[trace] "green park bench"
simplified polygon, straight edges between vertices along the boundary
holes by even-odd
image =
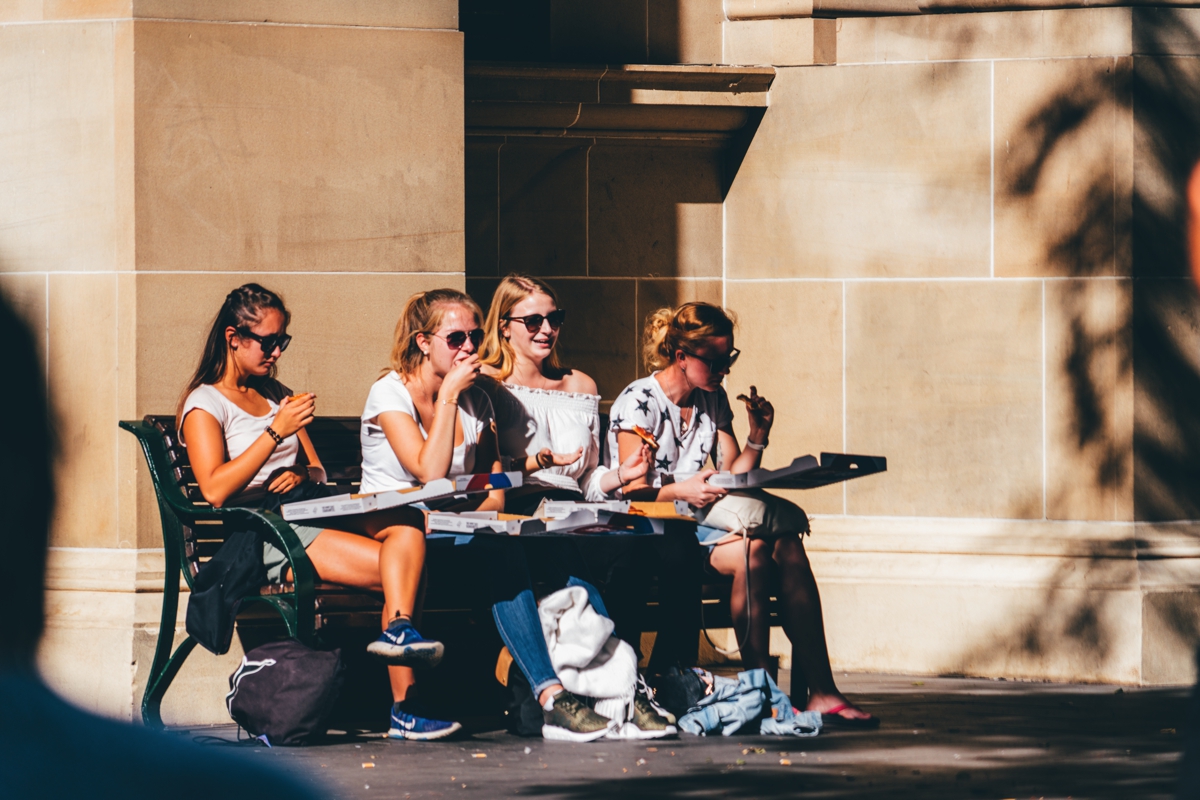
[[[204,499],[194,479],[185,448],[179,443],[173,415],[150,415],[139,421],[120,421],[120,427],[136,436],[144,453],[158,502],[164,544],[164,589],[158,638],[141,703],[142,719],[146,725],[162,727],[160,708],[164,695],[198,642],[188,635],[176,648],[174,643],[180,592],[180,575],[190,590],[199,568],[224,544],[225,528],[258,531],[284,553],[293,572],[293,582],[266,586],[240,604],[238,628],[284,624],[288,635],[316,648],[348,629],[378,629],[383,604],[381,595],[319,580],[293,528],[277,514],[248,508],[213,508]],[[460,590],[451,547],[430,547],[427,556],[428,580],[422,615],[440,629],[490,626],[490,608]],[[307,429],[326,470],[328,482],[354,492],[361,478],[360,421],[355,417],[317,417]],[[729,593],[732,582],[712,575],[704,587],[704,624],[710,628],[730,627]],[[640,622],[644,631],[657,630],[657,604],[653,588]],[[772,618],[778,614],[772,602]]]

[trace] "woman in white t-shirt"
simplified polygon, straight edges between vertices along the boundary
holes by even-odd
[[[705,525],[746,536],[712,546],[707,562],[710,569],[733,578],[731,606],[743,664],[748,668],[769,667],[769,597],[779,597],[784,629],[792,644],[792,692],[807,700],[804,708],[821,712],[826,724],[856,727],[877,727],[878,719],[850,704],[836,687],[829,661],[818,589],[801,540],[809,530],[806,514],[794,504],[764,492],[729,493],[706,482],[715,471],[709,464],[737,474],[758,467],[774,417],[773,406],[751,387],[748,399],[749,433],[745,451],[741,449],[732,428],[732,413],[722,383],[740,352],[734,347],[734,322],[720,307],[696,302],[656,311],[646,323],[644,357],[653,374],[629,384],[611,406],[609,439],[612,464],[638,449],[643,441],[632,429],[642,427],[656,438],[658,446],[650,472],[627,487],[624,494],[663,500],[685,500],[697,510],[697,518]],[[692,475],[677,482],[662,479],[678,472]]]
[[[371,386],[361,419],[363,466],[362,490],[368,492],[395,490],[465,474],[500,471],[491,401],[475,384],[480,369],[478,349],[483,337],[480,307],[466,294],[452,289],[438,289],[413,295],[407,302],[396,325],[390,371]],[[503,510],[504,490],[496,490],[454,505],[455,510]]]
[[[293,497],[321,496],[325,471],[305,429],[315,416],[315,394],[294,395],[275,379],[277,361],[292,340],[285,330],[291,318],[280,296],[256,284],[245,284],[227,295],[211,328],[199,366],[183,395],[178,412],[178,428],[201,493],[215,507],[234,505],[275,507]],[[320,579],[384,593],[383,633],[367,650],[388,660],[393,699],[391,737],[435,740],[459,729],[458,723],[414,717],[401,706],[414,682],[412,666],[435,666],[441,658],[443,645],[419,636],[412,624],[425,557],[424,523],[419,511],[399,509],[353,517],[340,517],[333,528],[291,524]],[[263,556],[270,582],[291,580],[284,553],[266,541]]]

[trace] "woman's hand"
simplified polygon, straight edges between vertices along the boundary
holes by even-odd
[[[756,388],[753,384],[750,388],[750,396],[740,394],[736,397],[746,403],[749,421],[749,440],[761,443],[765,441],[773,424],[774,412],[772,404],[765,398],[758,395]]]
[[[645,476],[649,470],[651,463],[651,452],[649,446],[643,442],[642,446],[620,464],[618,478],[622,485],[630,483]]]
[[[464,391],[473,386],[480,372],[481,365],[478,353],[472,353],[455,364],[446,375],[438,392],[438,397],[446,399],[451,402],[457,401],[459,395]]]
[[[535,460],[538,469],[543,469],[558,466],[567,466],[576,462],[583,456],[583,447],[579,447],[577,450],[571,453],[561,454],[552,452],[549,448],[544,448],[537,453]]]
[[[707,479],[718,471],[709,468],[683,481],[677,482],[672,485],[674,497],[684,500],[692,506],[700,508],[708,506],[726,494],[725,489],[708,484]]]
[[[309,479],[308,467],[296,465],[291,467],[282,468],[273,472],[266,482],[267,491],[274,494],[284,494],[294,489]]]
[[[282,399],[278,411],[270,426],[281,438],[286,438],[294,434],[311,423],[315,414],[315,394],[309,393]]]

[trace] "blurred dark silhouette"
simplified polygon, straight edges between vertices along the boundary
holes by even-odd
[[[0,560],[0,794],[8,800],[32,798],[108,798],[130,800],[145,798],[261,798],[280,795],[303,800],[319,796],[292,778],[251,763],[236,754],[210,751],[171,734],[160,733],[88,714],[64,702],[44,685],[35,671],[35,653],[44,625],[43,587],[50,517],[53,505],[54,426],[44,392],[45,378],[30,331],[17,317],[8,301],[0,294],[0,340],[7,346],[5,391],[0,392]]]

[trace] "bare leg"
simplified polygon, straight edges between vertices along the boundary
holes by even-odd
[[[383,628],[398,615],[412,616],[416,613],[424,566],[425,540],[423,521],[419,512],[411,514],[386,512],[345,520],[346,527],[359,529],[354,532],[331,529],[324,530],[306,550],[318,575],[322,580],[384,593],[384,609],[381,622]],[[402,701],[415,681],[411,667],[389,667],[389,677],[395,702]]]
[[[792,645],[792,696],[794,700],[805,698],[803,690],[807,689],[806,709],[824,712],[841,705],[850,706],[838,714],[848,719],[868,718],[870,715],[851,705],[837,687],[832,673],[823,623],[823,615],[818,588],[801,538],[796,534],[775,539],[773,556],[784,628]]]
[[[746,669],[769,668],[769,602],[770,598],[771,550],[768,541],[751,539],[749,543],[750,574],[746,572],[746,543],[740,540],[716,546],[708,559],[710,564],[718,573],[733,576],[730,605],[743,665]],[[747,604],[747,580],[749,580],[749,604]]]
[[[769,668],[769,600],[774,588],[780,601],[784,628],[792,644],[792,698],[797,701],[807,698],[805,709],[823,711],[845,704],[850,706],[838,714],[849,719],[870,717],[866,713],[852,706],[837,688],[832,673],[825,636],[819,593],[802,541],[797,534],[772,540],[751,540],[749,550],[749,573],[747,577],[745,544],[739,541],[715,547],[710,557],[710,565],[720,573],[733,576],[734,583],[731,595],[731,608],[743,663],[746,668]],[[750,579],[750,605],[746,603],[746,578]],[[747,624],[746,608],[750,609],[750,625]]]

